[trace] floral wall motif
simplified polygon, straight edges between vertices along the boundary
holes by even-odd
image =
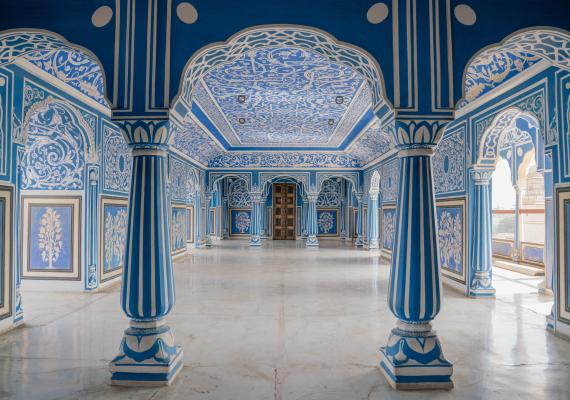
[[[450,206],[444,207],[437,207],[438,232],[439,254],[440,266],[457,274],[462,275],[464,266],[463,253],[464,249],[463,234],[463,206],[457,206],[454,207]]]
[[[465,78],[465,97],[460,106],[464,106],[525,70],[540,61],[542,57],[529,53],[514,51],[507,49],[500,49],[498,50],[481,54],[468,68]]]
[[[432,159],[432,163],[434,184],[436,194],[463,191],[465,188],[465,135],[466,137],[465,125],[462,125],[459,129],[446,133],[439,143],[435,153]]]
[[[229,189],[228,198],[229,207],[236,208],[246,208],[252,206],[252,201],[250,193],[249,194],[248,184],[245,180],[238,178],[228,178],[229,185],[228,188]]]
[[[186,226],[187,214],[186,207],[174,206],[172,208],[172,222],[171,220],[172,228],[171,226],[172,233],[171,238],[172,244],[171,244],[173,252],[178,253],[186,250]]]
[[[387,250],[392,251],[394,243],[395,224],[396,212],[396,208],[382,208],[382,247]]]
[[[129,148],[122,135],[119,131],[108,126],[103,126],[103,152],[104,190],[110,190],[125,193],[129,193],[130,185],[132,166],[132,159]]]
[[[339,210],[337,209],[318,209],[317,212],[317,235],[322,236],[339,236],[339,220],[338,216]]]
[[[188,163],[177,158],[170,156],[170,163],[169,175],[170,183],[170,195],[172,200],[190,204],[194,203],[195,195],[197,188],[197,184],[196,179],[197,175],[194,167]]]
[[[83,133],[76,117],[71,113],[69,108],[58,102],[49,102],[32,113],[27,122],[27,138],[26,147],[21,164],[21,189],[83,189],[84,185],[85,155],[85,145]]]
[[[23,196],[23,243],[24,255],[23,278],[79,279],[80,273],[79,268],[80,258],[79,256],[81,239],[80,222],[81,214],[80,205],[82,200],[78,197],[41,197]]]
[[[321,187],[321,190],[317,199],[317,207],[340,207],[342,198],[341,185],[339,178],[331,178],[324,181]]]
[[[397,200],[399,184],[400,164],[399,159],[396,158],[382,165],[379,170],[381,178],[380,181],[380,191],[382,198],[383,203],[391,202],[395,202]]]
[[[230,209],[230,219],[231,223],[230,230],[230,236],[251,235],[251,222],[252,224],[251,215],[251,209]]]
[[[103,95],[103,77],[99,65],[85,55],[79,52],[66,49],[59,49],[55,50],[44,50],[28,53],[24,57],[27,61],[47,72],[60,80],[100,103],[106,105],[106,102]]]
[[[104,273],[110,272],[118,268],[122,267],[124,260],[127,230],[127,217],[128,211],[126,206],[120,205],[108,205],[103,209],[104,219],[104,256],[102,262],[102,268]]]

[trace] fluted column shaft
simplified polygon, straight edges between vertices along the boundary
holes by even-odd
[[[306,247],[318,247],[318,241],[317,236],[318,232],[317,213],[317,205],[318,193],[309,193],[307,197],[308,202],[307,207],[307,236]]]
[[[212,219],[212,213],[211,213],[213,194],[209,192],[206,195],[206,232],[205,243],[206,247],[213,247],[213,238],[212,238],[214,222]]]
[[[257,192],[251,192],[252,206],[252,213],[250,246],[258,247],[262,245],[261,238],[261,204],[262,194]]]
[[[368,244],[369,249],[379,249],[379,243],[378,238],[379,234],[378,219],[378,202],[379,190],[371,190],[369,196],[368,212],[369,218],[368,237],[369,235]]]
[[[470,264],[473,271],[469,288],[469,296],[482,297],[494,296],[495,290],[492,285],[492,208],[490,190],[490,182],[493,170],[489,169],[475,169],[470,172],[474,185],[474,206],[472,234],[472,245],[471,260]]]
[[[363,230],[363,197],[362,193],[356,193],[357,205],[357,221],[356,228],[357,238],[354,244],[358,247],[362,247],[364,245]]]
[[[345,240],[346,238],[346,199],[342,198],[341,200],[340,209],[340,216],[339,214],[340,222],[340,239]]]

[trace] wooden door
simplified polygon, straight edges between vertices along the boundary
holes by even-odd
[[[275,183],[273,186],[273,240],[296,240],[296,184],[288,183]]]

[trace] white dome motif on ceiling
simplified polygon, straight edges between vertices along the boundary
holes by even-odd
[[[353,128],[341,122],[355,112],[359,118],[372,104],[370,91],[359,73],[349,67],[331,62],[323,56],[302,49],[286,48],[264,48],[245,54],[235,62],[222,65],[208,72],[204,78],[205,85],[217,104],[219,110],[204,110],[210,117],[221,110],[233,132],[222,132],[231,144],[237,146],[278,146],[337,147]],[[352,102],[359,91],[366,91],[367,101]]]

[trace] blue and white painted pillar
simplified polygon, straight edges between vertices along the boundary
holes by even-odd
[[[400,165],[399,193],[397,203],[397,215],[395,225],[395,239],[389,285],[388,304],[391,311],[398,319],[396,326],[391,332],[387,345],[381,348],[381,370],[391,385],[397,389],[452,388],[453,384],[450,378],[453,370],[452,364],[445,359],[438,337],[431,327],[431,322],[439,312],[441,305],[441,285],[437,241],[437,231],[434,194],[432,178],[431,159],[437,139],[441,136],[443,126],[435,121],[422,121],[418,124],[414,121],[396,121],[398,133]]]
[[[91,166],[88,173],[89,180],[89,184],[86,195],[88,203],[88,209],[86,210],[89,227],[86,243],[97,243],[98,233],[97,229],[98,225],[98,200],[99,196],[98,187],[98,183],[99,171],[97,167]],[[97,246],[88,246],[87,269],[85,286],[86,290],[94,290],[99,286],[97,268]]]
[[[262,245],[261,238],[261,210],[262,192],[251,192],[252,208],[251,235],[250,242],[249,246],[258,247]]]
[[[354,244],[358,247],[363,247],[364,243],[363,232],[363,194],[359,192],[355,194],[357,202],[358,209],[357,214],[357,221],[356,228],[357,238]]]
[[[228,239],[229,229],[229,215],[228,217],[229,211],[228,200],[227,196],[224,196],[222,202],[222,227],[223,225],[222,239]]]
[[[340,208],[340,216],[339,214],[340,222],[340,239],[342,240],[346,240],[346,205],[347,201],[344,197],[341,199]]]
[[[307,222],[308,216],[308,201],[307,196],[302,196],[301,218],[301,235],[303,239],[306,239],[308,235],[307,230],[308,232],[308,226]]]
[[[262,240],[268,239],[267,238],[267,212],[266,201],[265,197],[262,197],[260,204],[260,236]]]
[[[307,234],[306,247],[310,248],[314,248],[319,246],[317,236],[318,232],[317,213],[317,201],[319,193],[307,193]]]
[[[518,262],[520,259],[520,252],[521,246],[520,237],[521,221],[520,210],[521,194],[520,189],[518,184],[513,185],[515,192],[515,219],[513,252],[512,257],[513,261]],[[518,176],[518,172],[516,175]]]
[[[474,203],[472,247],[470,265],[473,270],[471,280],[469,287],[469,295],[475,297],[487,297],[494,296],[495,290],[492,285],[492,209],[490,187],[490,181],[493,173],[493,169],[479,168],[471,170],[471,175],[474,185]]]
[[[182,348],[175,345],[172,331],[166,323],[165,317],[173,308],[175,301],[174,279],[171,261],[170,242],[169,211],[166,190],[166,159],[168,145],[171,133],[168,120],[117,121],[132,149],[133,163],[128,212],[128,224],[121,294],[121,306],[126,315],[131,319],[130,326],[125,332],[118,354],[110,363],[110,369],[112,373],[111,382],[116,385],[140,386],[145,385],[168,385],[182,368]]]
[[[378,201],[379,191],[372,189],[369,193],[368,213],[369,217],[368,234],[368,249],[379,249],[379,242],[378,238],[379,234],[378,219]]]
[[[213,247],[213,240],[212,236],[213,232],[213,228],[215,221],[212,220],[212,215],[211,210],[212,206],[213,192],[207,192],[205,196],[206,198],[206,224],[205,247]]]

